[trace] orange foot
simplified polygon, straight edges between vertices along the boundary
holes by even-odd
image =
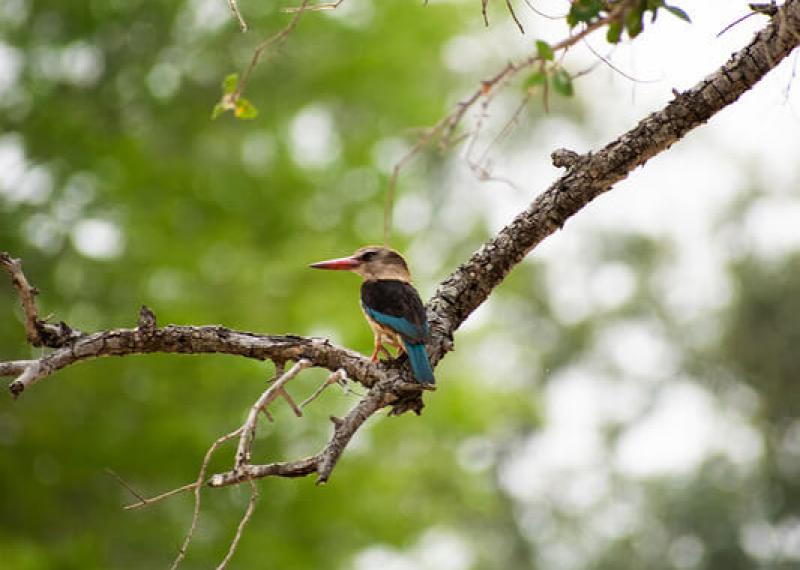
[[[391,353],[387,349],[380,341],[381,340],[376,339],[373,352],[370,358],[372,362],[379,362],[379,353],[382,351],[386,358],[391,358]]]

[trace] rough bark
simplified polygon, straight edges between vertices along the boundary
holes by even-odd
[[[568,170],[533,201],[531,205],[442,282],[426,308],[433,332],[428,346],[434,364],[452,349],[452,334],[537,244],[561,227],[573,215],[649,159],[664,150],[735,101],[780,62],[800,43],[800,0],[787,0],[754,39],[718,70],[687,91],[677,94],[663,109],[646,117],[639,124],[595,153],[582,155],[562,149],[553,153],[553,163]],[[358,428],[379,409],[391,405],[393,413],[422,410],[422,387],[413,382],[405,361],[374,364],[360,354],[331,344],[325,339],[288,335],[276,336],[237,331],[218,326],[175,326],[157,327],[154,314],[143,307],[137,328],[108,330],[86,335],[62,325],[51,325],[38,318],[34,301],[35,291],[23,276],[19,261],[0,254],[0,264],[11,276],[26,314],[26,330],[31,343],[56,347],[53,352],[37,360],[23,360],[0,363],[0,376],[17,376],[9,387],[16,396],[33,383],[66,366],[92,358],[156,352],[183,353],[227,353],[263,360],[269,359],[282,366],[286,361],[308,360],[314,366],[340,371],[369,388],[368,394],[342,419],[333,418],[334,432],[326,447],[317,455],[295,461],[256,465],[240,461],[233,470],[210,478],[211,486],[228,485],[271,475],[292,477],[318,473],[318,481],[325,482],[339,457]],[[240,447],[246,449],[249,443],[245,440]]]
[[[441,283],[428,305],[428,314],[434,333],[430,347],[437,360],[452,348],[452,333],[491,293],[503,280],[510,270],[524,258],[537,244],[563,226],[568,219],[593,200],[654,156],[667,149],[693,129],[706,122],[717,113],[737,100],[789,54],[800,42],[800,0],[788,0],[777,12],[768,25],[756,35],[748,45],[733,55],[725,65],[685,92],[676,94],[675,98],[661,110],[646,117],[633,128],[597,152],[583,155],[563,150],[552,153],[555,166],[567,168],[567,172],[534,200],[528,208],[479,249],[463,264]]]
[[[272,360],[276,362],[296,361],[305,357],[317,366],[333,370],[344,369],[349,377],[369,387],[381,376],[381,369],[357,352],[332,344],[328,339],[290,335],[266,335],[242,331],[236,331],[220,326],[185,326],[169,325],[147,333],[138,327],[114,329],[83,336],[54,351],[37,361],[13,361],[0,363],[0,376],[18,375],[29,369],[32,362],[39,363],[26,379],[18,378],[9,385],[11,392],[18,395],[33,383],[65,367],[78,362],[106,356],[120,356],[158,352],[165,353],[193,354],[212,353],[237,355],[258,360]]]

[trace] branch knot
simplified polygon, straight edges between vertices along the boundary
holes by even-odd
[[[551,157],[553,165],[558,168],[566,168],[570,169],[577,165],[584,157],[577,152],[567,149],[561,148],[551,152]]]
[[[156,332],[157,326],[156,316],[152,310],[145,305],[142,305],[139,312],[137,326],[138,324],[138,330],[144,335],[150,337]]]

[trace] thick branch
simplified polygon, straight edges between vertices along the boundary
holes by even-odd
[[[679,95],[663,109],[645,118],[635,127],[596,153],[581,156],[558,150],[554,157],[555,162],[568,168],[567,172],[491,240],[487,242],[440,285],[428,308],[433,334],[430,344],[433,360],[438,361],[452,346],[452,334],[506,276],[536,245],[563,225],[567,219],[632,171],[735,101],[781,61],[800,43],[800,0],[787,0],[764,29],[758,33],[750,44],[732,56],[726,65],[686,92]],[[99,356],[156,352],[237,354],[252,358],[282,361],[304,358],[333,371],[343,367],[348,377],[370,387],[394,367],[391,391],[398,397],[403,390],[403,374],[393,364],[374,366],[357,353],[331,345],[326,339],[262,335],[216,327],[169,326],[157,330],[152,315],[143,314],[139,328],[104,331],[84,336],[64,325],[50,325],[39,320],[34,301],[35,291],[24,278],[19,260],[2,253],[0,264],[11,276],[26,314],[26,330],[32,343],[63,347],[37,361],[19,361],[0,364],[0,375],[19,375],[10,388],[16,395],[36,381],[70,364]],[[413,403],[404,409],[420,410]]]
[[[289,335],[267,335],[233,330],[219,326],[185,326],[169,325],[160,329],[142,328],[107,330],[84,336],[38,360],[0,363],[0,376],[20,375],[9,387],[13,394],[18,395],[33,383],[65,367],[80,361],[106,356],[120,356],[158,352],[167,353],[217,353],[238,355],[259,360],[269,359],[280,362],[290,360],[308,359],[316,366],[335,371],[341,368],[345,370],[348,376],[368,387],[373,385],[382,375],[381,370],[361,354],[332,344],[327,339]]]
[[[442,282],[427,309],[433,332],[430,347],[434,363],[452,348],[452,334],[536,244],[561,227],[575,213],[637,168],[738,99],[800,43],[800,0],[787,0],[763,31],[722,68],[676,98],[664,108],[644,119],[634,128],[594,154],[579,155],[565,151],[554,152],[554,161],[568,171],[492,239],[483,245],[470,259]],[[0,363],[0,376],[17,376],[9,388],[17,395],[30,385],[70,364],[99,357],[151,353],[224,353],[280,363],[308,360],[315,366],[343,372],[371,390],[343,419],[333,418],[334,432],[325,447],[317,455],[290,462],[250,465],[248,461],[238,461],[232,471],[213,476],[208,484],[214,488],[268,476],[295,477],[318,473],[318,483],[324,483],[355,432],[378,410],[390,404],[395,414],[410,410],[419,412],[422,406],[420,385],[406,382],[408,368],[393,361],[377,366],[358,353],[331,344],[328,340],[287,335],[277,336],[235,331],[219,326],[170,326],[157,328],[154,314],[143,307],[137,328],[109,330],[85,336],[64,325],[51,325],[39,320],[34,300],[35,292],[22,273],[20,262],[0,254],[0,266],[9,272],[26,314],[26,330],[31,344],[57,347],[54,351],[40,359]],[[199,497],[199,485],[204,479],[206,460],[196,483],[195,494]],[[249,448],[252,434],[248,434],[240,447]],[[280,385],[269,396],[284,394]],[[246,426],[224,437],[239,435]],[[264,407],[256,404],[254,414]],[[215,450],[223,437],[208,452]]]
[[[724,66],[687,91],[678,95],[663,109],[646,117],[635,127],[594,154],[575,157],[567,172],[538,197],[506,227],[474,253],[471,258],[442,282],[428,305],[428,314],[433,333],[430,344],[433,360],[437,361],[452,348],[452,334],[506,276],[537,244],[563,226],[566,221],[595,198],[605,192],[639,166],[666,149],[736,100],[783,60],[800,42],[800,0],[787,0],[770,22],[746,47],[734,54]],[[563,166],[566,154],[561,150],[554,158]]]
[[[375,385],[361,401],[349,411],[343,419],[331,418],[335,426],[334,433],[326,446],[321,453],[321,457],[317,469],[318,475],[317,484],[326,483],[330,474],[345,448],[355,433],[370,416],[389,403],[387,396],[391,390],[391,380],[386,379]]]

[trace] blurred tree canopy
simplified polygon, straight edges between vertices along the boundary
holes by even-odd
[[[0,13],[0,248],[23,258],[43,310],[82,330],[132,325],[141,303],[154,308],[161,323],[220,324],[243,330],[327,335],[344,345],[367,352],[372,339],[358,308],[355,279],[323,279],[304,270],[307,263],[381,240],[384,189],[410,129],[435,123],[458,97],[466,79],[440,62],[456,39],[483,26],[472,4],[347,1],[335,11],[306,14],[285,45],[256,69],[247,90],[260,112],[255,120],[208,119],[223,77],[245,67],[258,40],[286,25],[281,3],[241,3],[252,32],[240,34],[224,0],[99,1],[3,0]],[[672,316],[651,276],[673,259],[670,246],[634,232],[606,229],[593,234],[593,247],[582,256],[591,275],[610,271],[627,284],[629,294],[588,315],[566,318],[545,261],[534,259],[515,270],[487,308],[456,340],[467,354],[447,358],[437,370],[440,386],[421,417],[374,418],[358,436],[325,488],[309,480],[260,481],[262,500],[231,567],[492,569],[793,568],[800,559],[800,430],[793,390],[798,373],[800,275],[797,254],[767,262],[753,254],[741,255],[727,266],[732,298],[712,321],[718,330],[699,343]],[[208,443],[237,426],[271,371],[270,366],[229,357],[154,355],[88,363],[63,371],[19,400],[0,402],[0,559],[14,569],[167,568],[185,532],[193,504],[184,495],[132,513],[120,508],[132,498],[104,470],[110,467],[148,496],[193,480]],[[424,297],[441,277],[491,232],[491,222],[475,212],[453,214],[452,194],[441,189],[450,167],[425,154],[400,179],[399,215],[416,223],[398,229],[395,246],[408,250]],[[634,477],[614,462],[628,432],[658,407],[659,397],[670,390],[676,401],[727,413],[733,449],[713,449],[686,472]],[[586,387],[585,377],[621,398],[621,409],[595,422],[601,456],[546,475],[524,457],[553,422],[557,386]],[[260,431],[256,451],[271,460],[313,452],[329,435],[327,416],[347,410],[357,396],[328,390],[300,421],[287,409],[276,409],[279,428]],[[248,499],[246,488],[207,491],[197,535],[184,568],[209,568],[222,558]],[[670,355],[665,369],[634,373],[602,351],[605,335],[623,329],[633,340],[641,329]],[[12,288],[0,288],[0,360],[38,355],[26,345]],[[580,456],[566,436],[551,453]],[[324,376],[309,372],[302,384],[309,394]],[[644,385],[629,408],[625,396],[636,381]],[[533,125],[543,111],[534,105],[521,121]],[[578,106],[559,103],[554,110],[578,114]]]

